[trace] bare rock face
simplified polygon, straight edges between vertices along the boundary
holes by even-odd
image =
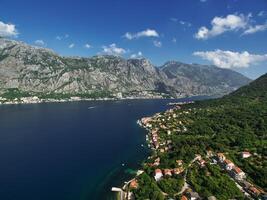
[[[167,76],[171,81],[173,86],[178,89],[180,86],[182,94],[188,91],[194,95],[202,94],[207,95],[211,95],[209,94],[220,96],[227,94],[235,90],[244,85],[248,84],[251,80],[239,73],[228,69],[219,68],[215,66],[194,64],[187,64],[174,61],[169,61],[159,68],[167,75]]]
[[[16,88],[22,91],[29,92],[47,93],[82,94],[91,93],[97,91],[107,91],[115,94],[119,92],[127,94],[135,92],[153,91],[159,93],[164,93],[176,97],[190,95],[211,95],[228,93],[248,83],[249,79],[236,72],[222,69],[212,66],[191,65],[175,62],[169,62],[160,68],[154,66],[146,59],[125,59],[115,56],[95,56],[90,58],[70,57],[62,57],[48,49],[30,46],[24,43],[12,40],[0,38],[0,89]]]

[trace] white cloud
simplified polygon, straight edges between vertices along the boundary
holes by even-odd
[[[206,28],[208,27],[202,26],[194,36],[197,39],[206,39],[220,35],[226,32],[232,31],[236,31],[241,29],[245,29],[247,28],[249,23],[249,19],[251,16],[251,14],[250,14],[246,16],[242,14],[238,15],[232,14],[230,14],[225,17],[214,17],[212,21],[211,22],[211,29]]]
[[[68,48],[71,48],[69,49],[74,48],[75,44],[73,43],[69,45]]]
[[[142,52],[140,50],[137,54],[133,54],[129,57],[133,59],[139,58],[142,58],[143,56]]]
[[[18,34],[18,32],[15,25],[13,24],[7,24],[1,21],[0,22],[0,36],[4,37],[8,37],[17,36]]]
[[[45,42],[42,40],[36,40],[34,43],[39,46],[46,46]]]
[[[189,22],[188,22],[180,20],[179,23],[184,26],[191,27],[193,25]]]
[[[131,33],[129,32],[125,33],[124,37],[130,40],[135,39],[137,39],[143,37],[159,37],[159,35],[156,30],[150,29],[146,29],[146,30],[135,33]]]
[[[61,40],[69,38],[69,34],[66,34],[62,36],[56,36],[57,41],[58,40]]]
[[[162,43],[160,41],[154,40],[153,43],[155,47],[160,47],[158,48],[162,47]]]
[[[89,49],[93,47],[91,45],[87,43],[88,44],[86,44],[83,46],[87,49]]]
[[[244,31],[242,35],[252,34],[257,32],[264,31],[267,29],[267,23],[260,25],[251,26],[246,30]]]
[[[126,53],[127,51],[124,49],[119,47],[118,48],[114,42],[113,44],[111,44],[108,46],[104,46],[102,47],[103,51],[103,53],[113,55],[121,55]]]
[[[180,21],[176,18],[170,18],[170,21],[177,23],[178,21],[180,25],[188,27],[191,27],[193,25],[191,23],[186,21],[180,20]]]
[[[267,15],[267,12],[265,11],[260,11],[258,14],[259,17],[262,17]]]
[[[218,49],[214,51],[198,51],[193,53],[193,55],[201,57],[201,58],[209,61],[213,64],[221,68],[246,68],[252,65],[254,65],[264,61],[267,61],[267,54],[260,55],[258,54],[250,54],[249,52],[245,51],[241,52],[225,51]]]

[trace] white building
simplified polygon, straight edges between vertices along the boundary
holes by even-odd
[[[162,178],[163,174],[162,175],[162,170],[158,169],[157,170],[156,168],[154,177],[156,181],[158,181]]]

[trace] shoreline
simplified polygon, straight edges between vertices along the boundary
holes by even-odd
[[[35,96],[27,97],[23,97],[19,99],[15,98],[14,100],[10,100],[3,98],[0,95],[0,106],[3,105],[18,105],[33,104],[52,103],[61,103],[72,102],[91,101],[115,101],[134,100],[155,100],[159,99],[174,100],[179,100],[187,98],[203,97],[205,99],[210,98],[214,98],[213,96],[203,95],[193,95],[191,96],[181,96],[176,98],[172,97],[153,96],[146,97],[142,96],[138,97],[126,97],[118,98],[114,97],[96,98],[86,98],[76,97],[74,96],[68,99],[52,99],[54,98],[48,99],[39,99],[39,98]],[[172,102],[167,105],[172,106],[181,104],[181,102]]]
[[[131,199],[131,196],[132,194],[129,189],[130,187],[131,182],[136,180],[136,178],[144,172],[143,168],[140,168],[135,171],[137,171],[135,175],[130,179],[124,181],[123,185],[120,187],[112,187],[111,190],[112,192],[116,192],[116,200],[124,200]],[[144,129],[146,131],[146,135],[145,144],[146,144],[148,149],[151,151],[148,156],[148,157],[143,160],[143,162],[147,161],[156,151],[157,150],[153,147],[153,143],[150,137],[150,134],[152,134],[152,130],[148,127],[146,127],[142,121],[143,119],[148,118],[152,118],[158,114],[159,113],[154,113],[152,116],[146,117],[141,118],[136,121],[137,125]],[[185,102],[175,102],[174,105],[179,104],[185,104]],[[112,189],[115,188],[120,189],[116,191],[115,191]],[[174,106],[169,103],[165,105],[172,106]],[[189,102],[192,103],[192,101]],[[184,98],[179,98],[182,99]],[[165,110],[164,112],[166,112]]]
[[[143,118],[137,120],[136,123],[142,128],[146,131],[146,135],[145,143],[150,151],[149,156],[142,161],[145,162],[155,155],[157,155],[157,151],[159,150],[159,143],[154,141],[154,135],[152,127],[146,122],[148,122],[153,118],[158,116],[161,114],[158,112],[156,113],[155,113],[150,116],[142,117]],[[136,182],[138,185],[137,180],[138,176],[139,176],[145,172],[144,168],[142,167],[138,169],[136,174],[130,179],[126,181],[124,181],[124,184],[119,188],[123,194],[123,198],[121,195],[120,200],[126,200],[133,199],[133,194],[130,189],[134,187],[133,185],[132,187],[132,182]],[[177,102],[170,102],[165,105],[173,107],[169,109],[167,108],[163,111],[164,113],[168,112],[172,112],[175,109],[181,109],[181,105],[182,106],[186,104],[191,104],[196,103],[192,100],[186,101],[180,101],[184,98],[179,98]]]
[[[25,99],[22,100],[15,100],[2,102],[1,96],[0,99],[0,106],[3,105],[18,105],[33,104],[52,103],[59,103],[72,102],[91,101],[118,101],[123,100],[121,101],[128,100],[145,100],[164,99],[175,99],[175,98],[154,97],[134,97],[116,98],[84,98],[76,97],[68,99],[40,99],[35,97],[31,97],[30,96],[28,100],[26,96]],[[180,97],[176,99],[178,99],[187,98],[187,97]],[[188,97],[189,99],[192,96]]]

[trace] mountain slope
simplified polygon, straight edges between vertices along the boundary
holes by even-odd
[[[190,187],[196,193],[203,199],[207,199],[211,196],[215,196],[218,199],[264,199],[267,189],[267,95],[267,73],[258,79],[228,95],[220,99],[206,100],[188,104],[183,104],[153,116],[144,118],[141,121],[144,127],[149,130],[148,139],[150,146],[153,150],[153,153],[143,165],[143,174],[135,178],[140,187],[131,190],[136,199],[146,199],[152,197],[156,197],[153,199],[163,199],[176,198],[178,193],[182,190],[181,195],[191,196],[187,190],[183,191],[182,188],[184,179]],[[165,173],[161,176],[159,181],[155,176],[160,173],[170,169],[177,170],[177,166],[179,170],[179,175],[170,172],[168,178]],[[158,197],[163,192],[167,195]],[[243,196],[246,191],[248,197]]]
[[[175,85],[184,84],[180,82],[185,78],[184,82],[190,82],[189,86],[194,93],[200,91],[207,94],[211,93],[215,95],[221,96],[235,90],[241,86],[248,84],[250,80],[244,76],[238,73],[231,70],[219,68],[215,66],[204,65],[192,64],[187,64],[174,61],[171,61],[164,64],[161,68],[165,73],[168,77],[168,78],[172,80]]]
[[[99,93],[105,96],[115,96],[119,93],[123,93],[124,96],[146,96],[150,93],[155,94],[164,93],[175,97],[179,97],[195,95],[222,95],[230,92],[243,85],[248,83],[250,80],[235,72],[227,70],[227,75],[222,75],[226,71],[222,69],[215,73],[210,71],[206,73],[209,78],[207,83],[199,77],[194,77],[187,73],[180,74],[176,74],[174,78],[170,76],[169,67],[160,68],[154,67],[147,59],[131,59],[127,60],[116,56],[95,56],[90,58],[70,57],[62,57],[50,50],[31,46],[21,42],[0,38],[0,89],[2,89],[2,93],[7,89],[16,88],[20,91],[32,94],[40,93],[45,94],[62,94],[79,95]],[[193,65],[185,65],[191,70],[191,74],[197,74],[200,68]],[[241,81],[235,81],[236,78]]]
[[[233,98],[233,97],[238,98],[238,97],[241,98],[241,97],[246,98],[252,100],[258,99],[260,101],[267,101],[267,74],[265,74],[263,75],[254,81],[247,85],[230,94],[229,96]]]

